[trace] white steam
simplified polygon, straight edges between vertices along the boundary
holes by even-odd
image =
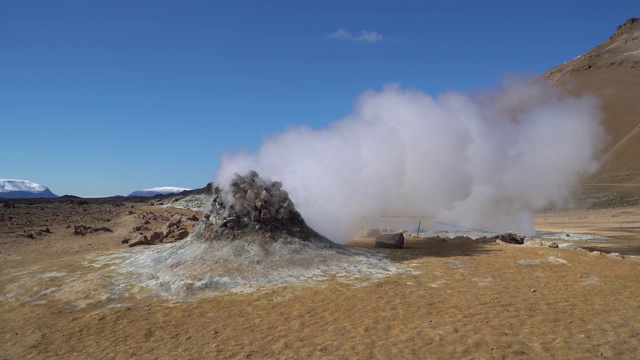
[[[527,233],[532,232],[532,213],[548,205],[561,205],[568,201],[573,187],[578,184],[581,176],[595,172],[598,165],[596,158],[605,137],[600,121],[599,100],[591,96],[573,96],[540,80],[510,83],[494,93],[475,96],[452,92],[434,98],[421,92],[390,85],[379,92],[367,91],[361,95],[352,114],[320,131],[301,126],[267,138],[255,154],[224,154],[217,175],[217,183],[226,184],[234,174],[255,170],[263,177],[282,181],[296,206],[310,226],[338,243],[347,241],[362,217],[385,215],[418,215],[463,226],[498,231],[512,230]]]

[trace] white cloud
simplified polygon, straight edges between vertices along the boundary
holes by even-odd
[[[338,30],[326,36],[330,39],[359,42],[363,41],[365,42],[374,43],[382,40],[384,38],[380,33],[372,31],[362,31],[357,35],[355,35],[346,30],[342,29],[338,29]]]

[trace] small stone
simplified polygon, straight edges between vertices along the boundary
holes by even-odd
[[[533,293],[537,292],[537,290],[535,289],[531,289],[532,294]]]
[[[128,244],[130,240],[129,238],[125,238],[121,240],[120,243],[123,244]]]

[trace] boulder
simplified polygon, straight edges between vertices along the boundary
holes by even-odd
[[[149,237],[149,241],[152,243],[162,242],[164,235],[163,231],[160,229],[156,229]]]
[[[182,218],[180,217],[174,217],[168,222],[167,227],[169,228],[176,227],[176,228],[180,226],[182,221]]]
[[[189,235],[189,233],[186,229],[182,228],[183,229],[179,229],[175,234],[175,239],[177,240],[181,240],[185,238]]]
[[[386,234],[378,235],[375,240],[375,247],[380,248],[394,248],[399,249],[403,248],[404,244],[404,235],[401,233],[396,233],[392,234]]]
[[[520,245],[524,244],[525,238],[524,236],[519,236],[515,234],[511,233],[506,233],[504,234],[496,235],[494,238],[505,243],[512,244],[516,244]]]
[[[135,234],[129,242],[129,247],[133,247],[139,245],[150,245],[152,244],[149,240],[147,236],[142,234]]]

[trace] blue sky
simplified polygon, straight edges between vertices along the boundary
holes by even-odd
[[[494,88],[508,72],[535,75],[585,52],[610,36],[627,18],[640,16],[639,1],[542,0],[464,1],[287,0],[269,1],[115,1],[12,1],[0,1],[0,178],[26,179],[48,186],[54,193],[88,196],[126,194],[138,189],[159,186],[201,187],[211,180],[224,151],[255,150],[264,137],[301,124],[320,129],[349,114],[354,100],[364,91],[395,83],[434,95],[450,90],[469,91]]]

